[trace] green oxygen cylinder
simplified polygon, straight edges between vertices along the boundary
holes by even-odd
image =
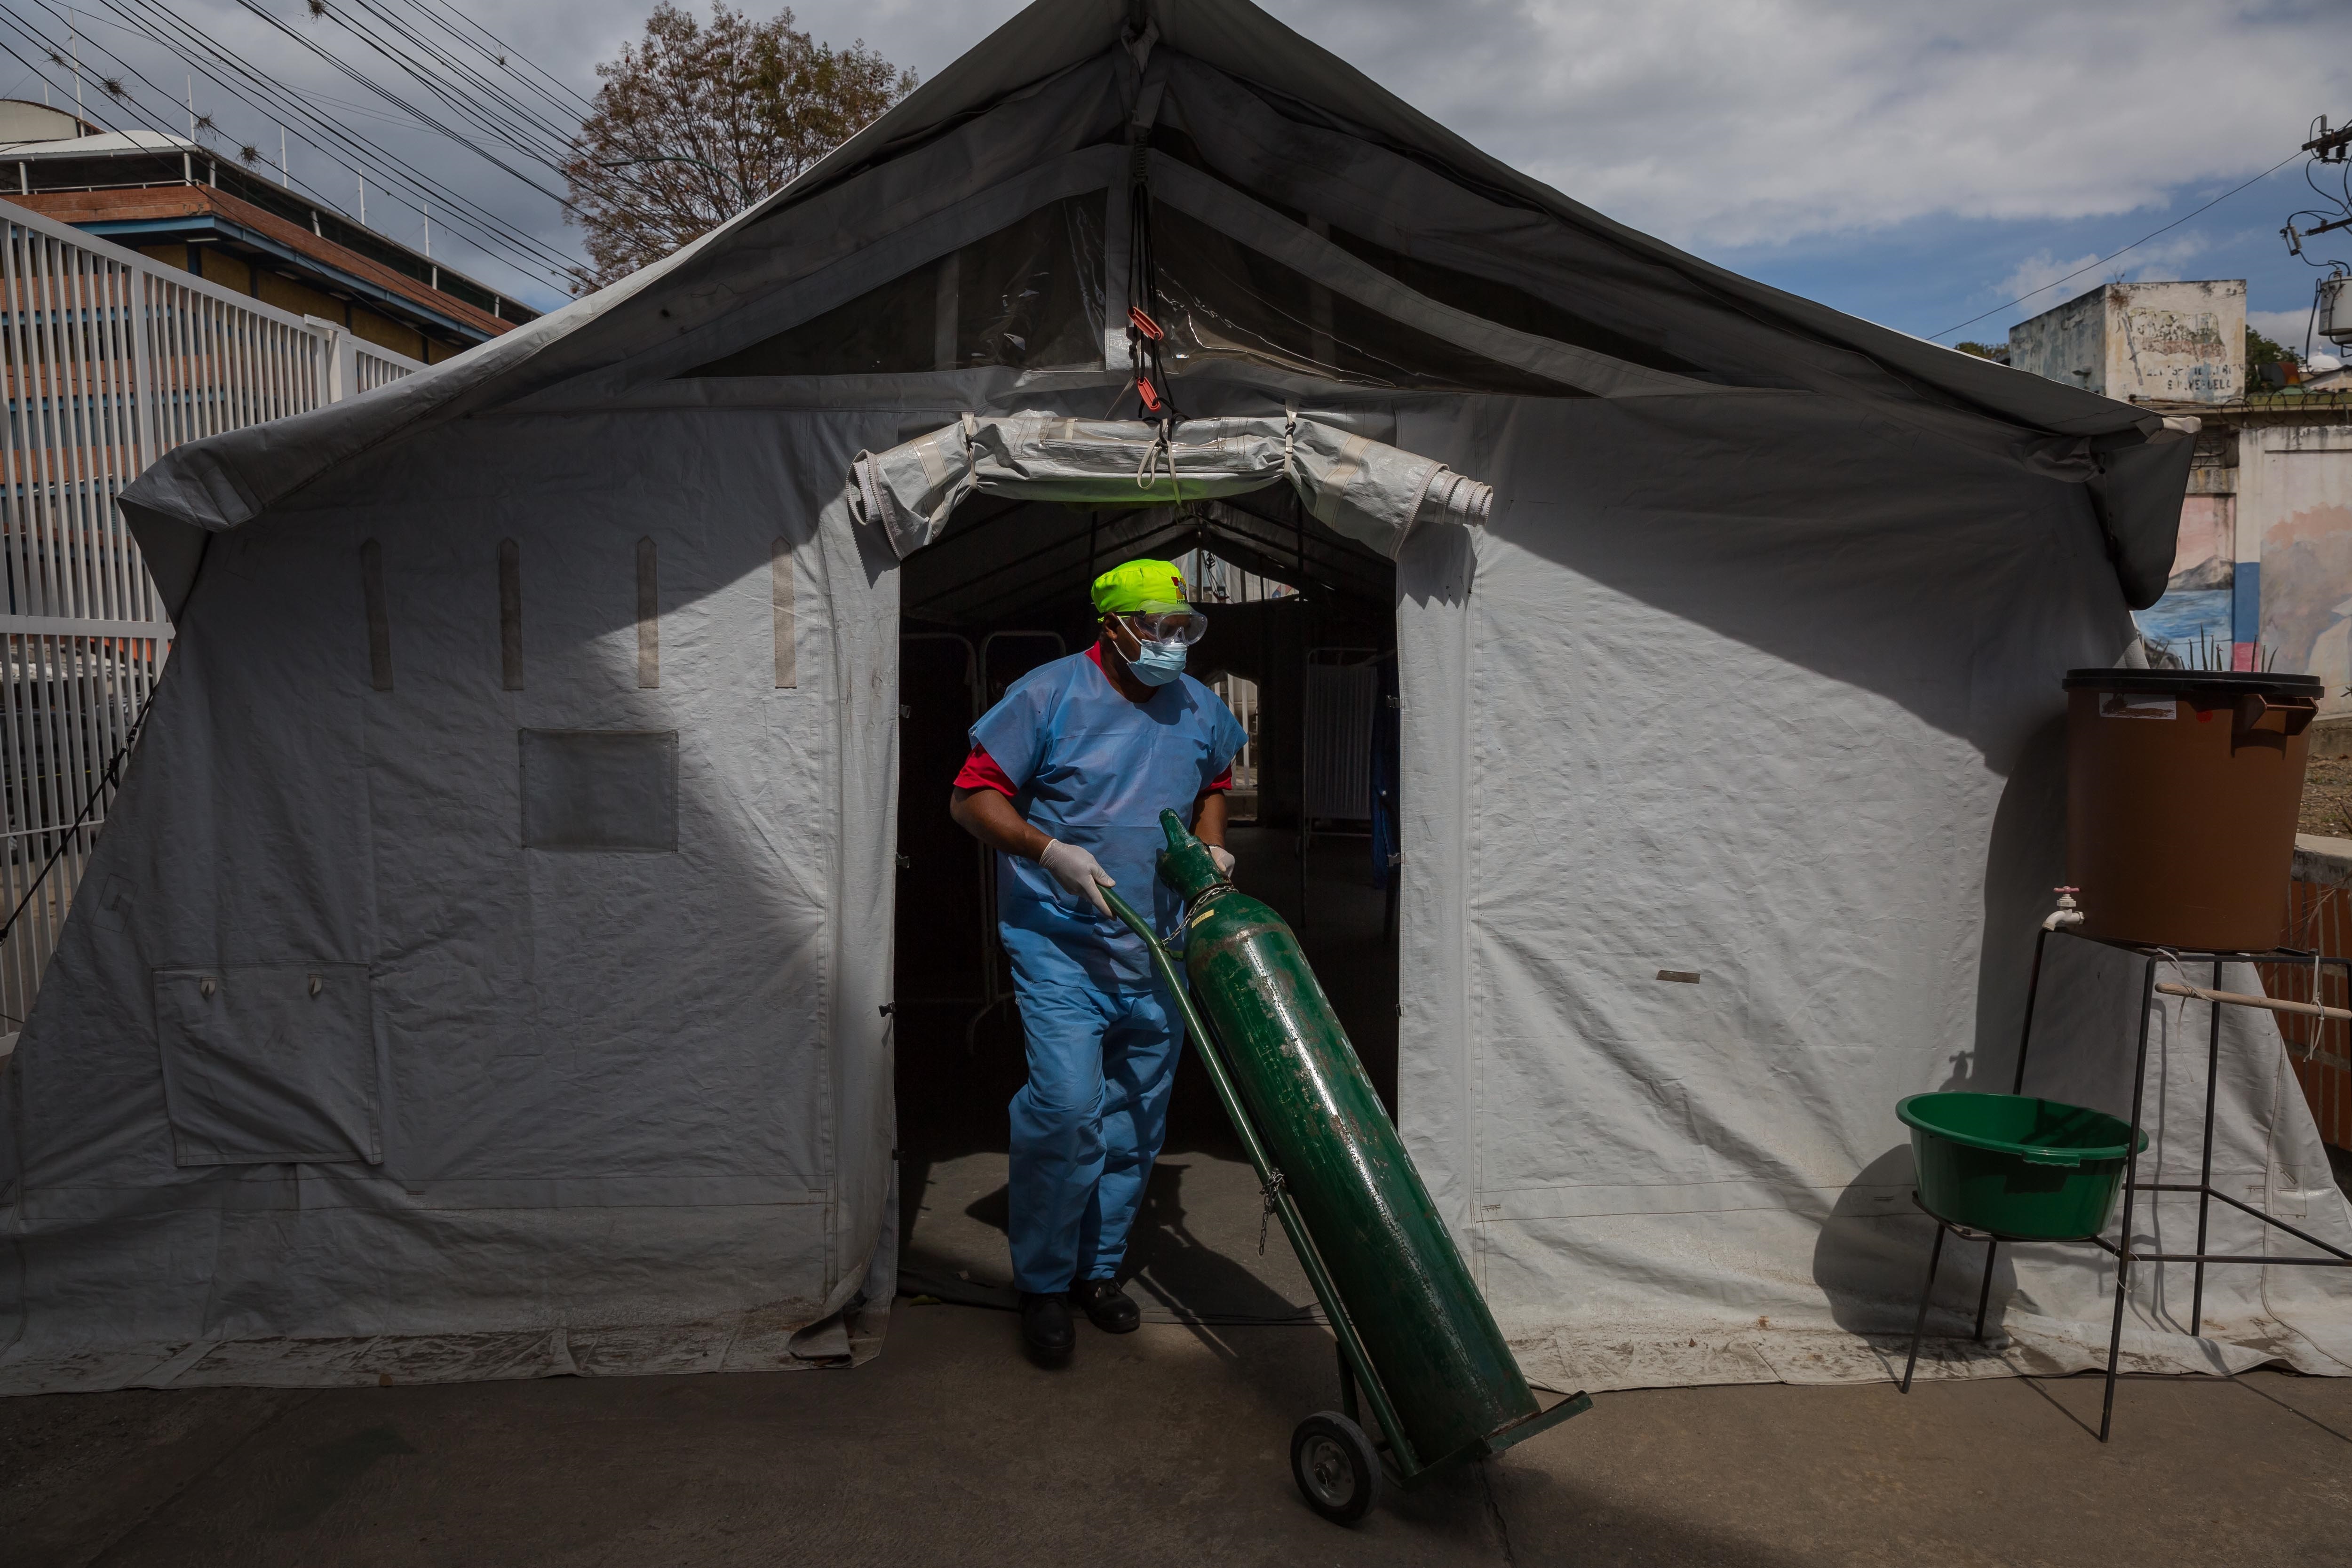
[[[1501,1436],[1540,1410],[1290,927],[1266,904],[1234,889],[1173,813],[1162,814],[1168,848],[1158,858],[1159,873],[1186,901],[1183,961],[1195,1002],[1215,1036],[1230,1075],[1423,1465],[1507,1446]]]

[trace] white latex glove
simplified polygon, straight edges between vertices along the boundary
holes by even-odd
[[[1222,846],[1214,845],[1205,845],[1221,877],[1230,880],[1236,863],[1235,857]]]
[[[1111,913],[1098,889],[1116,886],[1115,880],[1088,851],[1059,840],[1050,840],[1039,856],[1039,862],[1070,894],[1090,902],[1107,919]]]

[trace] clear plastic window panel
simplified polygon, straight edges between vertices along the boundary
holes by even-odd
[[[1151,221],[1166,365],[1181,402],[1184,372],[1214,361],[1248,361],[1317,378],[1400,389],[1476,391],[1552,397],[1583,395],[1575,389],[1496,361],[1379,313],[1322,286],[1186,213],[1155,203]]]
[[[689,376],[810,376],[918,373],[998,366],[1032,370],[1092,368],[1102,364],[1104,195],[1097,193],[1053,203],[1010,226],[764,341],[685,374]]]
[[[1671,353],[1660,344],[1633,338],[1514,287],[1399,252],[1334,226],[1328,235],[1333,244],[1428,298],[1518,331],[1595,352],[1633,364],[1672,374],[1705,377],[1705,368]]]

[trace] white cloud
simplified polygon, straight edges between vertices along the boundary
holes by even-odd
[[[2254,331],[2301,354],[2312,319],[2309,310],[2305,309],[2281,311],[2249,310],[2248,323]],[[2312,343],[2315,353],[2328,349],[2327,340],[2314,335]]]
[[[2102,257],[2096,252],[2060,260],[2046,247],[2021,260],[2011,273],[1988,288],[1992,297],[2023,301],[2019,308],[2025,317],[2043,312],[2086,290],[2110,281],[2174,281],[2196,275],[2190,262],[2213,248],[2208,236],[2192,229],[2134,250],[2110,266],[2101,266]]]
[[[1459,0],[1440,8],[1401,0],[1287,0],[1275,10],[1454,129],[1581,200],[1668,238],[1719,249],[1943,215],[2015,219],[2114,214],[2156,204],[2181,184],[2241,180],[2287,155],[2304,138],[2309,114],[2331,101],[2345,13],[2324,0],[2149,0],[2130,9],[2057,0],[1655,0],[1638,7],[1580,0]]]
[[[2028,311],[2044,310],[2106,279],[2094,269],[2101,258],[2095,252],[2066,260],[2057,259],[2045,248],[2021,261],[2015,269],[1994,287],[2003,298],[2025,299]]]
[[[2116,265],[2130,279],[2141,281],[2172,281],[2200,275],[2193,263],[2214,247],[2209,237],[2199,230],[2191,229],[2151,242],[2129,252],[2127,259],[2120,259]]]

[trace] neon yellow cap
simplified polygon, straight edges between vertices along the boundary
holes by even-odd
[[[1104,614],[1130,614],[1155,608],[1181,609],[1189,604],[1182,576],[1171,562],[1147,558],[1127,561],[1098,576],[1092,584],[1092,603],[1097,612]]]

